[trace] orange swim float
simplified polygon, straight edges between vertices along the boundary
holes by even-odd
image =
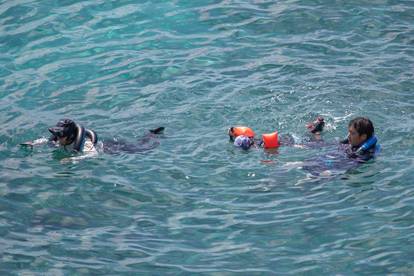
[[[280,146],[279,142],[278,133],[276,130],[275,132],[266,134],[262,134],[263,146],[265,148],[275,148]]]
[[[240,135],[246,136],[250,138],[254,138],[255,134],[253,130],[251,128],[242,126],[239,126],[235,127],[231,127],[229,130],[229,135],[233,137],[242,136]]]

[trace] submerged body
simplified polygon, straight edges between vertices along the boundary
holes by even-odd
[[[304,161],[302,167],[304,170],[315,176],[331,174],[337,172],[342,172],[356,168],[360,165],[374,158],[380,151],[380,147],[377,143],[377,139],[374,135],[372,139],[359,146],[352,146],[346,139],[333,147],[335,148],[326,153],[321,155]],[[322,141],[311,144],[313,148],[322,147],[327,144]]]
[[[105,141],[103,143],[103,153],[115,154],[123,152],[128,153],[139,153],[147,151],[156,148],[160,143],[158,137],[159,133],[160,135],[165,128],[161,127],[154,130],[151,130],[146,134],[139,139],[135,143],[127,142],[121,139],[116,139]]]

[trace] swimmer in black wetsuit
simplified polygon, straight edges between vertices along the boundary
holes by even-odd
[[[64,148],[69,151],[80,152],[96,152],[95,146],[96,146],[98,140],[97,135],[93,130],[87,129],[70,119],[60,119],[55,126],[48,129],[52,135],[48,139],[44,138],[36,139],[36,140],[23,143],[21,145],[31,147],[47,143],[53,146],[60,146]]]
[[[364,163],[373,158],[379,153],[381,147],[377,143],[377,137],[375,136],[373,123],[368,118],[362,117],[358,117],[351,120],[348,125],[348,135],[346,139],[339,142],[339,150],[331,153],[322,155],[305,161],[302,167],[313,175],[329,175],[331,170],[346,170],[357,167],[359,164]],[[328,145],[322,141],[319,145],[320,146]],[[316,148],[313,145],[312,148]]]
[[[55,127],[49,128],[49,132],[52,134],[49,139],[43,138],[23,143],[20,145],[33,147],[34,146],[48,143],[53,146],[58,146],[62,147],[66,150],[84,153],[97,153],[97,149],[98,138],[96,133],[92,130],[87,129],[70,119],[62,119],[57,123]],[[145,135],[136,143],[129,143],[124,141],[112,140],[104,142],[102,146],[104,153],[108,153],[113,154],[121,152],[136,153],[146,151],[154,148],[158,146],[160,142],[156,138],[157,134],[162,134],[164,127],[160,127],[149,131],[149,133]]]

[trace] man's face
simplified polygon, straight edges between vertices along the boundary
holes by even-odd
[[[58,137],[59,144],[63,146],[65,146],[70,144],[70,140],[66,137]]]
[[[367,135],[365,134],[360,135],[353,126],[350,126],[348,130],[348,137],[349,143],[353,146],[358,146],[362,144],[367,139]]]

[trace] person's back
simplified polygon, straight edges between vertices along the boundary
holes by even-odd
[[[147,151],[156,148],[160,143],[157,136],[163,133],[165,127],[161,127],[149,130],[148,133],[144,134],[138,141],[134,143],[128,142],[122,139],[120,141],[119,139],[105,140],[103,143],[103,149],[104,153],[116,154],[121,152],[130,153],[139,153]]]

